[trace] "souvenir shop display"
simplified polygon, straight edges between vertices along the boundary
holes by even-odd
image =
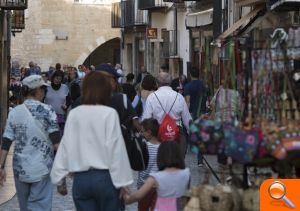
[[[242,46],[238,39],[224,41],[219,50],[213,52],[219,52],[219,72],[221,87],[225,90],[233,89],[242,99],[243,104],[237,105],[242,110],[240,114],[232,108],[232,97],[223,98],[220,102],[216,101],[212,103],[212,111],[210,117],[205,119],[200,117],[190,125],[190,138],[193,152],[199,152],[210,155],[225,156],[232,161],[232,165],[243,164],[243,172],[222,171],[216,172],[210,168],[212,174],[227,174],[230,178],[243,175],[243,190],[235,184],[231,185],[223,182],[222,178],[218,180],[219,185],[203,184],[198,185],[198,200],[196,190],[192,193],[193,202],[201,204],[193,207],[201,207],[197,210],[239,210],[252,211],[259,210],[259,187],[262,180],[276,175],[280,178],[294,178],[299,175],[300,161],[300,27],[293,26],[289,28],[278,28],[271,31],[266,29],[263,36],[259,33],[253,35],[249,42],[244,42],[244,45],[251,45],[251,48]],[[250,183],[248,170],[251,165],[255,172],[261,167],[268,168],[268,177],[260,177],[255,173],[255,181]],[[218,98],[220,87],[215,93],[213,100]],[[213,55],[215,62],[217,53]],[[221,107],[226,110],[217,111]],[[222,103],[226,106],[217,106]],[[220,111],[222,115],[216,115]]]

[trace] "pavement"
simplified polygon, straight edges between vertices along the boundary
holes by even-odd
[[[0,189],[0,211],[18,211],[19,207],[16,194],[14,197],[11,193],[15,193],[14,183],[10,182]],[[73,205],[71,186],[72,188],[72,178],[67,178],[68,194],[67,196],[62,196],[57,193],[56,188],[54,191],[54,195],[52,205],[52,211],[71,211],[75,210],[74,203]],[[203,177],[208,168],[204,167],[197,167],[197,159],[195,154],[188,153],[186,157],[186,166],[190,168],[191,172],[191,184],[196,185],[200,183],[203,179]],[[208,161],[214,169],[217,169],[217,161],[215,156],[206,156]],[[127,211],[133,211],[137,210],[136,203],[125,207]],[[133,172],[135,179],[135,183],[130,186],[130,190],[136,190],[137,173]],[[9,181],[13,181],[12,174],[9,174],[7,180]],[[8,195],[9,192],[12,196],[7,198],[2,198],[5,196],[5,192]],[[212,176],[211,178],[210,183],[216,183],[216,181]],[[1,201],[7,201],[1,205]],[[12,169],[11,168],[11,165],[6,167]],[[11,154],[9,158],[11,160]],[[1,196],[1,191],[3,192]],[[10,170],[8,169],[8,171],[12,171]]]

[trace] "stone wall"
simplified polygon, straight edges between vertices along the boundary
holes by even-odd
[[[120,36],[120,30],[111,28],[111,4],[84,4],[74,3],[74,0],[29,0],[29,4],[25,14],[26,26],[22,33],[17,33],[15,37],[12,37],[12,60],[18,60],[22,66],[28,66],[28,61],[33,61],[39,64],[44,72],[48,70],[49,66],[59,62],[63,64],[78,65],[84,62],[90,53],[107,41]]]

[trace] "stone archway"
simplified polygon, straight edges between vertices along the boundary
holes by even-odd
[[[120,63],[120,38],[114,38],[112,39],[107,41],[102,44],[95,49],[88,55],[83,63],[86,66],[95,65],[103,63],[109,63],[113,64]]]

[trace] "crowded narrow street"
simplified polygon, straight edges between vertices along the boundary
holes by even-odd
[[[66,196],[62,196],[57,193],[54,194],[52,205],[53,203],[53,211],[75,211],[74,205],[71,194],[69,194]],[[201,181],[203,180],[203,176],[207,169],[205,168],[200,168],[197,166],[196,159],[195,155],[189,153],[187,156],[186,161],[187,164],[191,170],[192,180],[191,179],[192,185],[196,185]],[[1,205],[0,206],[0,210],[3,211],[17,211],[20,209],[19,208],[16,195],[10,200]],[[217,162],[214,156],[208,156],[208,160],[214,169],[215,168],[217,167]],[[130,205],[126,206],[126,211],[135,211],[136,209],[136,204],[132,204],[134,205]],[[68,188],[68,192],[71,193],[72,180],[73,179],[69,178],[67,180]],[[136,184],[137,174],[135,171],[134,175],[135,179],[135,183],[130,187],[131,191],[136,189]],[[215,183],[216,181],[213,177],[212,179],[212,183]],[[15,192],[15,189],[11,187],[11,190],[12,188]]]

